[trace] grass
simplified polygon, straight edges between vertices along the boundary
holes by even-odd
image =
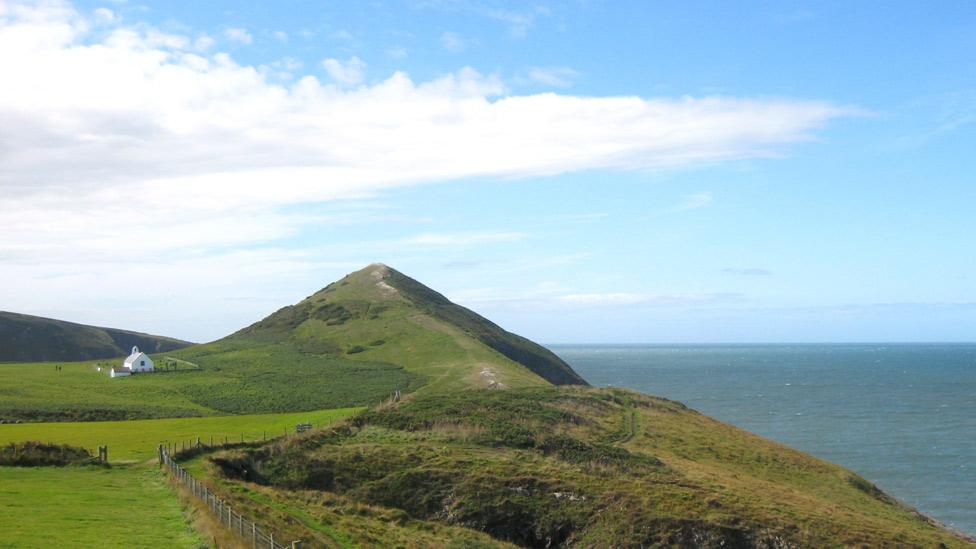
[[[155,547],[197,548],[207,546],[190,525],[185,512],[162,473],[154,468],[138,467],[119,467],[108,469],[98,467],[30,468],[0,467],[0,547],[104,547],[108,548]]]
[[[197,436],[206,441],[213,437],[214,442],[223,441],[225,436],[238,441],[243,433],[245,440],[261,440],[266,433],[269,438],[280,435],[286,430],[293,432],[297,423],[309,422],[317,426],[322,426],[359,412],[363,408],[345,408],[309,412],[208,417],[96,422],[63,422],[8,424],[0,425],[0,445],[31,440],[76,446],[90,449],[102,445],[108,445],[110,461],[128,461],[152,459],[157,444],[168,441],[177,443],[195,441]]]
[[[401,523],[447,526],[490,534],[494,541],[529,546],[565,545],[596,546],[928,546],[969,547],[973,542],[956,536],[895,501],[852,472],[700,415],[680,404],[627,391],[574,388],[532,388],[507,391],[461,391],[450,394],[419,394],[399,404],[380,407],[331,428],[256,447],[219,452],[197,471],[207,471],[231,493],[259,493],[266,501],[248,497],[258,509],[275,502],[275,512],[267,517],[302,538],[302,512],[327,517],[321,507],[354,509],[361,506]],[[356,526],[330,517],[356,544],[395,545],[394,532],[357,533]]]
[[[216,356],[198,356],[190,352],[180,358],[201,364],[204,370],[149,374],[112,379],[105,374],[108,363],[102,362],[103,372],[95,371],[100,362],[59,363],[63,369],[56,371],[54,363],[0,363],[0,419],[28,421],[93,421],[305,411],[367,405],[385,400],[395,389],[408,387],[413,376],[396,366],[368,361],[353,361],[305,354],[292,349],[266,345],[224,345]],[[166,354],[152,357],[159,363]]]
[[[0,547],[154,547],[158,546],[195,547],[207,546],[191,526],[192,521],[175,496],[174,490],[152,461],[157,443],[164,441],[192,441],[199,436],[208,442],[211,435],[216,443],[226,436],[233,441],[243,436],[251,441],[279,435],[286,430],[293,432],[296,424],[307,422],[322,426],[358,413],[361,407],[310,412],[126,421],[0,424],[0,448],[21,448],[26,440],[37,440],[86,448],[107,444],[112,467],[80,466],[54,467],[0,467]]]

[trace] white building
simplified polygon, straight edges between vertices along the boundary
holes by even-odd
[[[127,376],[134,372],[148,372],[154,370],[154,362],[144,353],[139,351],[138,347],[134,346],[130,355],[126,358],[121,366],[112,368],[110,372],[110,377],[118,377]]]

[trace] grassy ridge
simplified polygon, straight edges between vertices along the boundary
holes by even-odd
[[[479,530],[499,541],[528,546],[926,546],[969,547],[972,542],[947,531],[894,500],[852,472],[700,415],[680,404],[627,391],[572,388],[539,388],[420,395],[397,406],[388,406],[359,415],[342,426],[251,449],[224,452],[213,459],[211,473],[242,489],[259,490],[285,507],[320,506],[327,498],[346,506],[360,505],[404,514],[404,519]]]
[[[127,356],[134,345],[146,352],[164,352],[188,346],[192,343],[176,339],[123,330],[91,326],[53,319],[0,311],[0,362],[72,361]]]

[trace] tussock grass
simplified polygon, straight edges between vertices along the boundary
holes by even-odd
[[[223,452],[200,461],[201,469],[227,490],[245,490],[276,502],[284,524],[322,500],[349,510],[358,504],[388,514],[399,524],[426,524],[462,528],[490,535],[494,542],[531,546],[803,546],[926,546],[968,547],[973,542],[953,534],[893,500],[850,471],[705,417],[675,402],[626,391],[573,388],[535,388],[506,391],[460,391],[453,394],[419,394],[405,402],[374,409],[334,427],[259,447]],[[356,543],[388,545],[395,539],[390,531],[365,533],[352,517],[342,525]]]

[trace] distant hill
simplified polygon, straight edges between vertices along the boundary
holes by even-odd
[[[86,419],[114,419],[304,411],[376,404],[396,393],[442,393],[468,388],[508,388],[548,386],[552,384],[586,384],[567,364],[545,348],[505,330],[391,268],[376,263],[344,277],[294,305],[287,306],[256,323],[219,340],[199,345],[138,334],[8,314],[0,328],[3,361],[85,360],[126,355],[133,344],[162,358],[180,359],[199,365],[201,369],[182,375],[140,375],[120,380],[97,374],[90,364],[72,364],[57,374],[25,364],[0,368],[0,393],[8,383],[18,389],[0,401],[0,418],[55,421]]]
[[[295,305],[286,307],[225,339],[223,343],[238,341],[258,341],[297,346],[309,352],[343,355],[349,358],[390,362],[425,377],[428,384],[475,387],[507,387],[539,384],[544,381],[556,385],[586,385],[585,381],[566,363],[547,349],[525,338],[506,331],[473,311],[455,304],[439,293],[383,264],[372,264],[331,284]]]
[[[126,356],[134,345],[146,352],[165,352],[189,346],[193,344],[177,339],[118,329],[98,327],[36,316],[0,311],[0,362],[75,361]]]

